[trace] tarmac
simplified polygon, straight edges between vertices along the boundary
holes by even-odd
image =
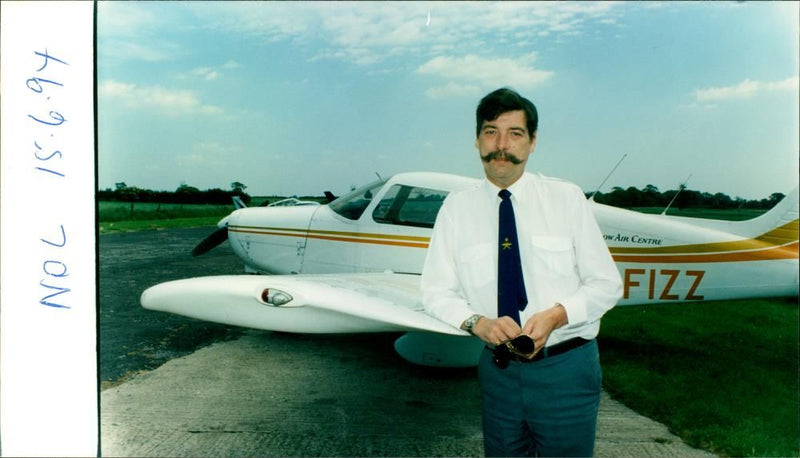
[[[449,371],[414,367],[391,353],[391,340],[385,336],[301,336],[250,330],[237,340],[215,344],[170,361],[153,371],[142,373],[123,384],[101,391],[101,453],[105,456],[482,456],[480,398],[474,369]],[[663,425],[633,412],[604,393],[601,400],[595,455],[602,457],[625,457],[714,456],[688,446]]]
[[[235,265],[225,248],[203,261],[176,254],[190,248],[205,231],[178,230],[136,234],[114,234],[100,236],[101,336],[101,372],[104,386],[100,394],[101,456],[482,456],[480,399],[476,369],[432,369],[409,364],[395,353],[392,346],[399,334],[307,335],[210,327],[204,323],[144,310],[136,304],[143,287],[173,278],[221,273],[219,265]],[[602,393],[595,453],[599,457],[627,457],[714,456],[688,446],[663,425],[636,413]]]

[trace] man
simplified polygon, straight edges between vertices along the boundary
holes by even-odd
[[[601,379],[596,337],[602,315],[615,305],[621,294],[621,279],[582,191],[574,184],[525,172],[526,163],[534,150],[537,136],[538,116],[535,105],[512,90],[503,88],[489,94],[481,100],[476,113],[476,144],[487,178],[477,187],[448,195],[437,217],[422,276],[423,303],[428,313],[487,342],[479,362],[479,378],[483,400],[484,453],[488,456],[590,456],[593,452]]]

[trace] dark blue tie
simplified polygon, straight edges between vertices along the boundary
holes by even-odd
[[[502,200],[499,209],[499,247],[498,270],[498,316],[510,316],[520,325],[519,311],[524,310],[527,304],[527,298],[522,271],[514,213],[510,198],[511,194],[506,188],[498,192]]]

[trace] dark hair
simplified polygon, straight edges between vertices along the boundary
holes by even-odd
[[[538,128],[538,114],[535,106],[531,101],[523,97],[514,90],[507,88],[500,88],[482,98],[476,110],[476,137],[479,136],[484,121],[492,121],[498,118],[502,114],[510,111],[521,110],[525,113],[529,137],[532,139]]]

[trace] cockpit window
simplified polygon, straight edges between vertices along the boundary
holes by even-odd
[[[409,226],[432,228],[439,210],[448,193],[444,191],[400,185],[394,185],[385,195],[373,212],[373,219],[379,223]]]
[[[329,207],[338,214],[346,218],[353,220],[359,219],[369,204],[370,204],[375,193],[385,184],[386,180],[378,180],[355,190],[338,198],[329,204]]]

